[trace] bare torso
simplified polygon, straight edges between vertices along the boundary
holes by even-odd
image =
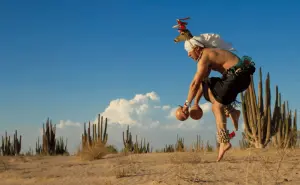
[[[205,48],[203,51],[203,55],[208,55],[209,57],[209,66],[211,70],[220,72],[222,74],[223,72],[237,64],[239,60],[239,58],[232,53],[228,51],[215,48]]]

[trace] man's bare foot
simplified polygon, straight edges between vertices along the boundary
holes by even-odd
[[[236,131],[238,131],[238,123],[240,115],[241,112],[239,110],[235,110],[231,112],[230,115],[229,115],[233,123],[235,130]]]
[[[220,145],[218,158],[217,161],[218,162],[222,159],[226,151],[228,151],[231,147],[232,146],[231,143],[221,143]]]

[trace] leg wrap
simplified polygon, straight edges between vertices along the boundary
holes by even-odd
[[[230,113],[234,111],[234,107],[230,104],[228,106],[227,104],[224,108],[224,111],[226,116],[229,116]]]
[[[217,142],[220,143],[228,143],[230,140],[229,131],[224,129],[220,129],[217,133]]]

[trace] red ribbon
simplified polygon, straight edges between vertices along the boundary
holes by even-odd
[[[235,138],[235,132],[233,130],[229,135],[229,136],[231,140],[234,136]]]

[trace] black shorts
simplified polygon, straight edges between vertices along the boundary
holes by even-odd
[[[233,74],[229,74],[223,75],[223,77],[222,78],[216,77],[207,78],[206,80],[202,82],[203,88],[204,96],[207,101],[211,101],[209,100],[208,91],[207,87],[208,88],[210,89],[215,99],[215,100],[224,105],[228,105],[235,101],[238,94],[242,92],[248,88],[250,84],[251,80],[251,73],[247,72],[237,75]]]

